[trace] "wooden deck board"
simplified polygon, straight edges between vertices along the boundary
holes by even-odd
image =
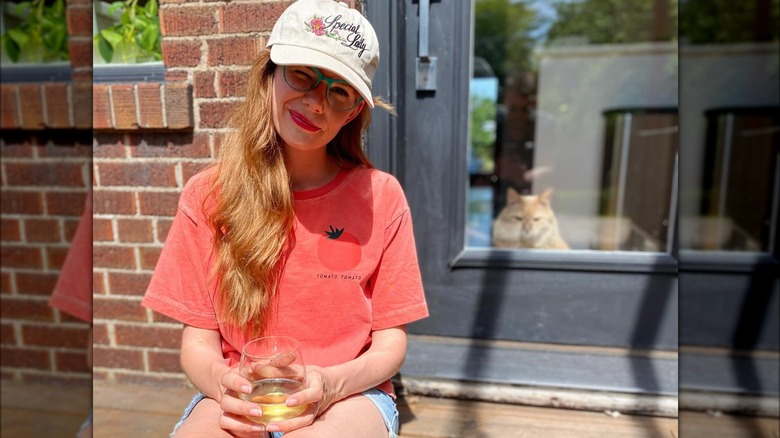
[[[674,418],[630,415],[610,416],[603,413],[426,397],[408,396],[399,399],[401,426],[400,438],[491,438],[495,437],[524,438],[530,437],[553,438],[677,438],[678,421]],[[135,385],[115,385],[97,380],[93,386],[95,429],[95,438],[166,437],[188,403],[195,391],[189,388],[154,387]],[[3,381],[2,414],[2,437],[44,436],[72,438],[89,410],[89,388],[62,388],[39,385],[24,385]],[[680,437],[735,438],[780,438],[777,418],[749,418],[729,416],[714,417],[703,413],[683,413]]]

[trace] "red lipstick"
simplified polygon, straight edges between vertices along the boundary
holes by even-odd
[[[289,110],[291,120],[297,125],[303,129],[312,132],[321,130],[315,125],[305,117],[301,114],[291,110]]]

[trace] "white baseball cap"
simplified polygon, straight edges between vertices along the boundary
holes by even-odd
[[[355,88],[372,108],[374,107],[371,91],[372,80],[377,69],[379,60],[379,44],[375,31],[367,19],[355,9],[350,9],[346,3],[329,0],[298,0],[285,10],[275,24],[266,45],[271,48],[271,60],[278,65],[304,65],[327,69],[340,76]]]

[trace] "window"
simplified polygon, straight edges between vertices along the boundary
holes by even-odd
[[[519,2],[492,0],[476,0],[473,72],[470,87],[470,150],[466,246],[472,248],[499,248],[515,251],[560,250],[585,251],[625,251],[651,253],[671,253],[676,196],[677,154],[677,46],[674,40],[677,3],[663,0]]]
[[[164,75],[161,50],[161,37],[158,14],[158,5],[156,0],[133,0],[111,2],[95,1],[93,9],[93,29],[94,41],[93,48],[94,82],[149,81],[164,81]],[[128,19],[131,15],[136,18],[132,20]]]

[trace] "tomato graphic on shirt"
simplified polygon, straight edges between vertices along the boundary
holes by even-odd
[[[342,228],[336,228],[331,225],[329,230],[324,231],[325,235],[320,238],[317,245],[317,251],[318,257],[322,264],[329,269],[336,271],[346,271],[357,266],[361,257],[361,249],[360,244],[356,237]]]

